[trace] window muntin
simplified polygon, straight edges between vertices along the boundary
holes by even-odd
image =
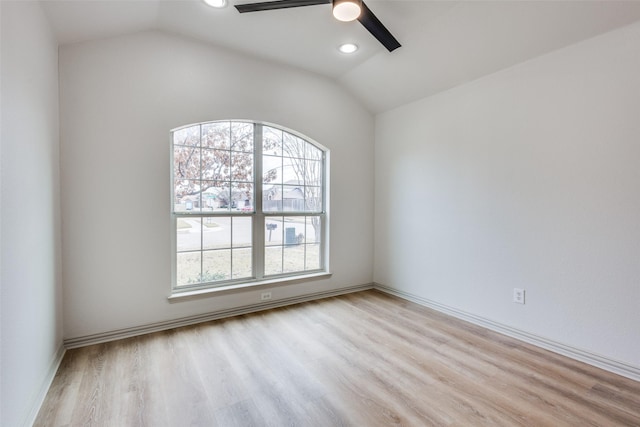
[[[309,141],[275,126],[236,121],[202,123],[177,129],[172,132],[172,197],[174,236],[173,289],[180,290],[220,286],[237,282],[257,282],[263,279],[292,276],[324,271],[325,175],[325,151]]]

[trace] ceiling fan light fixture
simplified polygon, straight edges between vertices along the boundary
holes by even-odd
[[[210,6],[216,8],[222,8],[226,6],[227,4],[227,0],[203,0],[204,2],[205,3]]]
[[[269,1],[262,1],[255,3],[250,3],[234,4],[235,8],[241,13],[254,12],[310,6],[332,4],[332,11],[335,18],[342,21],[352,21],[357,19],[362,26],[374,37],[390,52],[402,46],[397,40],[368,7],[362,0],[271,0]]]
[[[333,0],[333,14],[335,18],[341,21],[345,22],[349,22],[354,20],[358,18],[362,11],[362,0]]]

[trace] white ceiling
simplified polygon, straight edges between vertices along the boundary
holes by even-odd
[[[254,2],[247,0],[227,0],[232,4],[223,9],[211,9],[200,0],[43,0],[43,6],[61,45],[147,30],[161,30],[186,36],[261,58],[314,72],[334,79],[357,97],[370,111],[377,113],[439,92],[537,56],[631,23],[640,19],[640,0],[622,1],[609,0],[499,1],[366,0],[367,5],[404,46],[389,54],[358,22],[344,23],[331,18],[331,5],[325,5],[243,14],[239,14],[231,5]],[[337,45],[349,41],[361,46],[356,54],[349,56],[337,52]]]

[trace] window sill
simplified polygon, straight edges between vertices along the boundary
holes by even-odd
[[[177,290],[172,291],[171,295],[167,298],[170,303],[174,303],[197,298],[202,298],[227,294],[243,291],[254,290],[266,287],[271,287],[283,285],[289,285],[301,282],[318,279],[331,277],[333,273],[327,272],[316,273],[289,277],[281,277],[265,280],[255,281],[203,289],[181,291]]]

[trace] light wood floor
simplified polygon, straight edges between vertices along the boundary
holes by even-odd
[[[413,304],[375,291],[357,293],[68,351],[38,416],[36,426],[321,426],[511,426],[640,426],[640,384]]]

